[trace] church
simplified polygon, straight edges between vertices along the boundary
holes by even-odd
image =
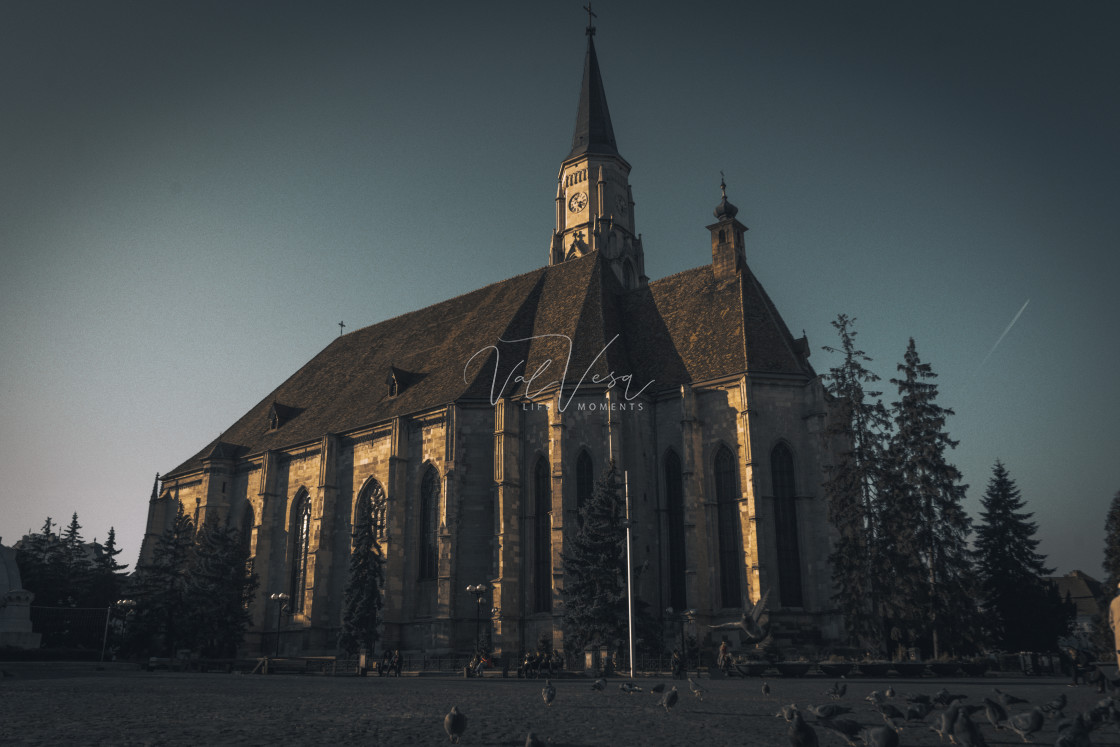
[[[141,562],[151,558],[157,539],[181,507],[199,523],[212,511],[241,528],[261,580],[245,648],[303,655],[335,653],[356,516],[371,512],[386,560],[381,646],[428,654],[472,651],[479,614],[486,620],[495,652],[534,650],[542,636],[563,650],[561,619],[565,545],[578,529],[578,509],[611,461],[628,476],[635,596],[664,621],[667,640],[676,633],[675,614],[688,609],[701,641],[710,626],[734,621],[764,595],[777,638],[839,638],[829,563],[832,536],[821,484],[832,455],[827,435],[830,399],[810,364],[807,339],[793,336],[747,263],[746,228],[723,190],[708,231],[712,262],[662,279],[648,278],[626,161],[618,150],[590,26],[571,150],[558,167],[552,244],[540,248],[545,267],[340,336],[203,449],[164,475],[150,501]],[[291,596],[283,615],[270,595]],[[484,585],[481,599],[466,588]]]

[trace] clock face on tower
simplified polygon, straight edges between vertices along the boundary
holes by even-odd
[[[568,202],[568,207],[571,212],[577,212],[585,208],[587,204],[587,195],[582,192],[577,192],[571,196]]]
[[[619,215],[625,215],[627,208],[627,202],[623,196],[619,195],[616,197],[615,204],[616,210]]]

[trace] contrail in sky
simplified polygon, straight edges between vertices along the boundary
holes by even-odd
[[[983,366],[1017,321],[1029,303],[1029,299],[1026,301],[1016,314],[1007,327],[999,337],[983,360],[978,368]]]

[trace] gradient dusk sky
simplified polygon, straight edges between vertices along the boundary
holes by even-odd
[[[339,334],[440,301],[547,263],[558,167],[570,148],[586,42],[583,2],[395,3],[0,1],[0,413],[0,538],[9,545],[50,516],[64,525],[77,510],[86,539],[103,539],[113,525],[126,562],[136,562],[153,479],[195,454]],[[960,444],[949,457],[964,473],[973,518],[996,459],[1003,460],[1033,512],[1051,565],[1100,577],[1107,503],[1120,488],[1118,301],[1120,214],[1120,2],[771,2],[665,3],[601,0],[596,44],[619,150],[631,165],[636,218],[652,279],[711,262],[708,230],[722,172],[747,227],[747,260],[795,334],[806,329],[818,373],[837,362],[820,348],[837,343],[830,321],[850,314],[890,403],[908,337],[939,375],[940,403],[957,411],[947,427]]]

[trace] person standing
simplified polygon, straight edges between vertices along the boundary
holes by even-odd
[[[1113,631],[1114,637],[1114,646],[1117,659],[1117,665],[1120,669],[1120,584],[1118,584],[1118,592],[1110,604],[1109,615],[1110,625]]]

